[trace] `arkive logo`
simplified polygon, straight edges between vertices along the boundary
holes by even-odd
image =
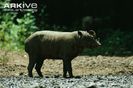
[[[37,11],[37,7],[38,7],[37,3],[27,3],[24,2],[20,3],[5,3],[2,8],[3,8],[4,11],[31,11],[36,12]]]

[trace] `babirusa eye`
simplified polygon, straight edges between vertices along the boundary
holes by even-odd
[[[100,38],[97,38],[98,41],[100,41]]]

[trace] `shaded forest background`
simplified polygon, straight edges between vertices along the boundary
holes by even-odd
[[[36,31],[43,30],[67,31],[82,30],[90,30],[92,29],[96,31],[97,35],[101,39],[100,42],[102,43],[102,47],[101,47],[97,49],[88,49],[83,52],[89,55],[99,55],[97,54],[106,55],[132,55],[133,53],[133,29],[133,25],[132,15],[133,17],[132,9],[132,5],[131,0],[78,0],[27,0],[1,0],[0,3],[1,7],[4,3],[16,2],[14,3],[19,3],[23,2],[28,3],[33,3],[33,2],[38,4],[38,11],[34,13],[30,12],[6,12],[1,9],[0,14],[0,47],[1,49],[12,50],[24,50],[24,40],[31,34]]]

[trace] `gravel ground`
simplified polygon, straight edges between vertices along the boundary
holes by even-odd
[[[94,56],[79,56],[72,61],[73,70],[74,76],[78,76],[80,77],[72,78],[66,78],[68,79],[62,78],[63,64],[61,60],[45,60],[43,65],[42,69],[41,69],[44,76],[43,78],[38,78],[38,76],[34,68],[33,71],[34,78],[30,78],[27,76],[27,72],[28,58],[27,54],[23,53],[13,52],[4,52],[0,50],[0,88],[133,88],[133,56],[117,57],[119,56],[100,56],[102,55]]]
[[[14,77],[16,76],[8,77],[1,77],[0,80],[0,88],[133,88],[133,76],[129,75],[125,75],[113,76],[109,75],[111,76],[95,76],[89,75],[91,76],[84,76],[80,78],[67,78],[67,79],[60,77],[54,78],[56,77],[47,77],[41,78],[33,77],[35,78],[30,78],[26,76],[22,76]]]

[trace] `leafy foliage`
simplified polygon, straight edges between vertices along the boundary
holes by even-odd
[[[51,1],[47,1],[39,0],[40,1],[35,1],[38,5],[38,12],[34,13],[35,14],[29,13],[22,13],[24,15],[20,19],[21,13],[9,12],[8,13],[4,12],[0,12],[0,48],[2,48],[10,50],[19,50],[17,49],[23,50],[24,46],[24,41],[29,35],[38,30],[45,30],[64,31],[68,31],[81,30],[85,29],[81,26],[81,22],[80,22],[82,17],[87,15],[93,17],[96,23],[95,27],[99,33],[103,33],[102,38],[103,39],[99,42],[102,42],[102,47],[101,47],[97,49],[88,49],[83,53],[87,53],[89,55],[95,55],[99,54],[106,55],[129,55],[133,54],[133,45],[132,47],[133,41],[133,32],[129,29],[132,29],[131,25],[132,21],[130,19],[132,15],[128,16],[130,14],[123,14],[123,9],[121,12],[121,8],[122,7],[118,8],[117,4],[118,3],[108,2],[102,2],[80,1],[71,1],[71,6],[69,1],[65,1],[67,2],[65,4],[64,1],[58,1],[61,3],[57,3],[59,2],[54,0],[52,4]],[[3,0],[1,1],[0,2],[0,6],[4,3],[10,2],[15,0]],[[116,5],[114,8],[117,8],[118,11],[115,11],[116,10],[111,7],[114,5]],[[128,32],[123,31],[121,28],[125,28]],[[96,5],[103,6],[99,8],[98,9]],[[104,32],[103,28],[109,30]],[[17,25],[13,20],[16,19]],[[105,5],[101,5],[102,3],[106,3]],[[68,9],[65,5],[69,5]],[[86,14],[80,14],[84,12],[86,12]],[[84,3],[86,3],[86,5],[84,8]],[[114,30],[116,29],[121,29],[119,30]],[[105,6],[109,5],[109,7]],[[125,27],[128,26],[129,24],[129,27]],[[107,8],[104,7],[108,7],[109,8]],[[118,15],[121,14],[121,16]],[[91,8],[93,7],[94,9]]]
[[[18,24],[16,25],[17,24],[13,23],[13,20],[16,15],[15,13],[5,13],[1,15],[1,19],[2,19],[0,27],[0,42],[1,40],[0,47],[3,48],[10,49],[14,49],[16,50],[20,48],[23,48],[23,46],[25,38],[35,31],[36,31],[37,27],[35,26],[35,22],[34,22],[35,20],[33,16],[29,13],[25,14],[24,17],[20,18],[22,19],[17,19]]]

